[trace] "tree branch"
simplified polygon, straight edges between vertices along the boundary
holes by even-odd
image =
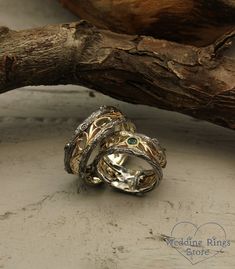
[[[107,30],[99,30],[86,21],[80,21],[76,23],[48,26],[40,28],[16,32],[0,26],[0,93],[20,87],[31,85],[46,85],[69,84],[82,85],[127,102],[150,105],[169,110],[176,111],[215,123],[235,130],[235,60],[222,55],[223,50],[231,44],[231,40],[235,35],[235,30],[226,34],[209,47],[199,48],[144,36],[137,36],[113,33]]]

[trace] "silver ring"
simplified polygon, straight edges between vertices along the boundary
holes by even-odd
[[[157,139],[151,139],[150,137],[140,134],[128,131],[120,131],[114,133],[112,136],[106,137],[102,145],[101,152],[96,157],[93,163],[93,169],[95,169],[98,177],[113,187],[125,192],[134,193],[142,193],[150,191],[156,186],[158,186],[162,179],[162,168],[166,166],[166,158],[165,151],[159,144]],[[127,161],[130,156],[139,158],[146,161],[150,165],[151,169],[131,169],[125,167]],[[122,163],[116,163],[115,160],[120,155],[125,156]]]

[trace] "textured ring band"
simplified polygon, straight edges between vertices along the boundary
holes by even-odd
[[[79,175],[79,178],[84,180],[88,183],[92,185],[96,185],[102,183],[102,180],[94,175],[93,174],[93,169],[88,163],[92,153],[100,144],[102,140],[117,131],[124,130],[129,130],[133,132],[135,131],[135,125],[129,121],[127,119],[119,110],[113,107],[109,106],[103,106],[89,116],[83,123],[79,125],[75,132],[75,134],[69,143],[67,143],[64,149],[65,151],[65,157],[64,159],[65,169],[68,173],[77,174]],[[118,163],[122,163],[125,157],[123,156],[115,161]]]
[[[161,147],[156,139],[152,139],[144,135],[126,131],[121,131],[115,133],[112,137],[108,137],[103,145],[100,154],[94,159],[93,166],[99,178],[106,182],[113,187],[129,193],[141,193],[149,191],[159,184],[162,178],[162,168],[166,166],[166,161],[165,150]],[[111,160],[120,154],[130,158],[131,157],[137,157],[145,161],[150,165],[151,169],[139,169],[135,170],[126,168],[125,165],[127,158],[125,160],[123,164],[116,164]]]

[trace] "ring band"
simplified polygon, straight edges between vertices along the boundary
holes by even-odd
[[[157,139],[152,139],[142,134],[139,134],[127,131],[115,132],[112,136],[106,138],[106,139],[102,145],[102,149],[93,162],[93,166],[96,171],[98,177],[113,187],[129,193],[143,193],[151,190],[160,183],[162,176],[162,170],[166,165],[166,160],[165,151],[159,144]],[[151,169],[140,169],[135,170],[126,168],[125,163],[128,156],[137,157],[147,162],[151,167]],[[126,157],[122,163],[116,164],[113,160],[120,155]]]
[[[95,185],[99,184],[103,182],[100,178],[93,174],[93,168],[88,163],[92,153],[96,147],[100,145],[101,141],[113,133],[118,131],[125,130],[134,132],[136,128],[134,124],[128,120],[125,116],[121,111],[114,107],[108,106],[103,106],[89,116],[84,122],[80,124],[76,130],[74,135],[70,142],[66,144],[64,149],[65,153],[64,162],[65,166],[65,170],[69,173],[78,174],[80,178],[84,180],[91,185]],[[116,159],[116,164],[120,164],[124,162],[125,156],[121,156],[123,157]]]

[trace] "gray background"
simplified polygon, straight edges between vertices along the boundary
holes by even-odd
[[[209,221],[219,222],[224,228],[230,240],[234,240],[235,228],[235,203],[234,193],[235,181],[234,132],[217,126],[175,113],[144,106],[136,106],[121,102],[95,92],[95,97],[90,96],[90,90],[75,86],[60,86],[56,87],[29,87],[6,93],[0,96],[0,268],[20,269],[35,268],[64,268],[68,269],[79,268],[188,268],[192,265],[175,250],[166,245],[160,234],[170,235],[171,229],[177,222],[187,220],[199,225]],[[63,169],[63,147],[77,125],[94,110],[104,104],[118,106],[135,122],[140,132],[157,137],[167,149],[168,166],[164,171],[164,179],[160,187],[142,198],[135,197],[115,192],[108,188],[94,189],[84,189],[80,184],[77,188],[76,176],[67,175]],[[51,23],[74,21],[75,17],[61,7],[56,1],[0,0],[0,24],[16,29],[35,27]],[[194,268],[234,268],[235,264],[234,254],[235,248],[233,242],[231,246],[215,257],[194,266]]]

